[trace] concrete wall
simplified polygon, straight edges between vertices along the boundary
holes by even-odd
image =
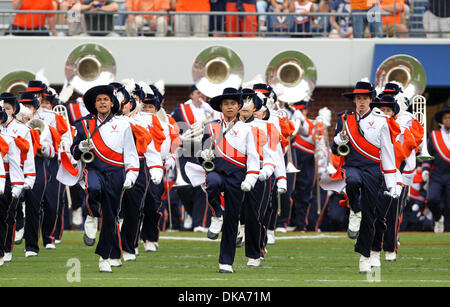
[[[117,68],[117,80],[133,77],[136,80],[154,80],[163,79],[167,85],[178,86],[185,86],[192,83],[192,77],[191,73],[193,61],[202,50],[208,47],[216,45],[227,46],[239,54],[244,64],[245,72],[244,81],[248,81],[258,74],[264,75],[266,67],[272,58],[279,53],[286,50],[298,50],[310,56],[317,68],[318,76],[317,87],[349,87],[354,85],[355,81],[365,77],[370,77],[375,44],[379,43],[390,44],[448,44],[449,40],[433,39],[367,39],[349,40],[274,38],[256,38],[252,39],[234,38],[161,38],[147,37],[131,38],[121,37],[115,38],[95,37],[58,37],[42,38],[5,36],[0,38],[0,77],[13,70],[23,69],[35,72],[45,67],[45,74],[52,84],[62,84],[65,78],[64,67],[67,57],[73,49],[82,44],[95,41],[110,50],[116,60]]]

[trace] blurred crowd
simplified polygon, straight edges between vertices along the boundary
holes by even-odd
[[[419,28],[428,37],[449,37],[450,19],[450,3],[445,0],[260,0],[119,0],[39,0],[12,0],[13,10],[45,10],[68,11],[68,14],[16,14],[10,29],[13,35],[70,35],[115,36],[193,36],[234,37],[238,36],[251,37],[261,36],[294,37],[327,37],[334,38],[407,37]],[[420,27],[413,27],[412,20],[413,12],[418,10],[420,15]],[[135,12],[149,12],[149,14],[140,14]],[[205,14],[195,14],[195,12],[205,12]]]

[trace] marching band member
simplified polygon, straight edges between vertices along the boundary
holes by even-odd
[[[194,84],[189,89],[189,100],[184,103],[177,105],[171,115],[178,124],[179,122],[180,134],[191,128],[192,125],[201,123],[208,119],[213,120],[217,112],[212,109],[206,101],[207,97],[199,91]],[[183,205],[186,212],[192,219],[192,227],[194,232],[207,232],[210,222],[211,214],[206,203],[206,193],[200,186],[194,187],[190,186],[181,186],[176,188],[178,196]],[[184,181],[190,184],[190,181],[185,171],[185,166],[187,162],[195,163],[195,158],[182,155],[180,150],[179,160],[182,177]]]
[[[93,161],[86,164],[83,171],[86,196],[86,206],[91,216],[102,217],[102,225],[98,242],[95,253],[99,255],[99,272],[112,272],[111,266],[120,266],[121,251],[120,244],[120,235],[118,221],[123,191],[129,189],[134,185],[139,172],[139,160],[130,123],[126,120],[115,115],[119,109],[119,102],[116,97],[114,87],[109,85],[100,85],[90,89],[84,94],[83,99],[86,107],[91,114],[77,121],[75,126],[77,131],[71,150],[73,156],[75,160],[89,161],[86,156],[93,155]]]
[[[0,122],[2,126],[0,130],[0,151],[4,166],[4,170],[0,170],[1,181],[0,210],[0,267],[6,261],[11,261],[12,255],[17,204],[24,185],[24,180],[23,171],[21,165],[21,152],[15,141],[13,136],[7,132],[3,125],[7,122],[8,117],[3,107],[0,107]]]
[[[337,150],[339,145],[347,145],[350,151],[344,158],[343,168],[345,172],[346,191],[350,207],[354,209],[358,204],[360,199],[361,211],[361,224],[355,246],[355,251],[361,254],[359,265],[360,273],[371,272],[371,266],[370,257],[376,228],[382,224],[386,211],[386,205],[379,195],[379,190],[382,185],[382,170],[384,174],[384,181],[391,197],[396,198],[400,197],[401,187],[397,183],[395,156],[389,128],[386,117],[379,109],[375,108],[371,111],[369,106],[374,98],[375,90],[369,82],[359,81],[352,92],[343,95],[352,100],[356,107],[356,112],[344,112],[339,115],[334,140],[332,146],[332,153],[338,154],[343,152]]]
[[[264,239],[266,236],[266,231],[263,222],[264,215],[271,199],[272,185],[272,177],[277,163],[284,163],[278,160],[277,150],[280,146],[280,138],[278,132],[274,126],[266,121],[255,117],[254,113],[263,107],[263,94],[261,98],[251,89],[245,88],[241,91],[244,103],[239,113],[239,119],[250,126],[257,146],[257,150],[260,158],[261,168],[259,175],[259,179],[252,190],[245,195],[241,211],[241,226],[245,224],[245,253],[248,258],[248,266],[256,267],[260,265],[261,257],[264,257]]]
[[[3,108],[8,117],[6,122],[2,124],[2,129],[4,129],[8,135],[12,136],[16,145],[20,151],[20,165],[24,174],[24,189],[28,190],[33,187],[36,177],[34,161],[34,156],[33,145],[30,130],[26,125],[16,119],[17,114],[19,114],[20,110],[25,108],[24,106],[20,107],[18,100],[12,93],[0,93],[0,101],[3,101]],[[24,224],[22,220],[22,227],[18,227],[19,220],[19,216],[22,212],[22,197],[18,201],[15,229],[10,229],[17,234],[18,230],[24,233]],[[10,261],[12,256],[10,251],[4,258],[5,261]],[[7,245],[9,249],[13,243],[8,239]],[[18,239],[16,234],[14,241]]]
[[[234,261],[239,215],[245,192],[250,192],[258,179],[259,171],[259,156],[250,126],[237,119],[238,113],[243,104],[240,91],[233,88],[225,88],[222,94],[211,99],[210,104],[213,109],[223,113],[224,119],[210,122],[205,129],[203,149],[200,153],[200,162],[213,162],[215,168],[206,174],[206,190],[209,204],[213,214],[207,236],[212,239],[216,239],[222,229],[219,262],[219,273],[233,273],[232,265]],[[223,191],[225,210],[221,210],[221,197]]]
[[[313,121],[307,118],[309,102],[310,101],[304,100],[293,104],[292,106],[295,110],[292,116],[295,119],[299,119],[301,123],[300,128],[292,144],[293,152],[296,156],[297,163],[296,167],[301,170],[301,175],[296,176],[295,185],[295,203],[293,209],[294,223],[297,231],[305,231],[308,224],[308,218],[311,200],[314,187],[315,177],[315,161],[314,154],[315,150],[314,131],[314,125]]]
[[[38,240],[42,225],[43,213],[44,215],[42,203],[44,198],[47,185],[47,158],[52,158],[56,155],[54,150],[52,136],[47,125],[40,132],[36,129],[30,129],[33,145],[36,175],[36,178],[32,189],[25,189],[24,197],[25,201],[25,231],[24,235],[25,241],[25,257],[32,257],[37,256],[39,251]],[[29,120],[32,123],[40,120],[37,112],[40,107],[39,97],[43,98],[43,93],[46,87],[42,82],[36,81],[30,81],[26,92],[22,93],[19,102],[23,104],[31,113]]]
[[[49,128],[53,144],[55,155],[49,159],[46,165],[47,185],[44,195],[43,206],[44,212],[44,216],[42,224],[42,233],[43,243],[46,249],[55,249],[55,238],[60,239],[62,235],[62,215],[64,211],[64,206],[63,195],[65,190],[65,186],[59,182],[56,177],[59,167],[59,155],[62,151],[66,152],[70,151],[69,147],[72,141],[72,136],[65,118],[61,115],[55,113],[52,109],[58,102],[55,91],[48,87],[43,92],[40,107],[34,117],[45,121]]]
[[[431,210],[434,220],[434,232],[439,233],[444,232],[444,217],[443,212],[449,209],[450,199],[450,107],[446,105],[443,109],[436,113],[434,117],[441,128],[432,131],[428,140],[428,153],[435,158],[434,160],[423,162],[422,176],[424,180],[429,182],[427,197],[427,207]],[[445,208],[442,208],[442,203]]]
[[[151,117],[152,135],[158,141],[157,149],[160,153],[163,165],[153,164],[150,168],[150,172],[156,172],[152,177],[152,182],[146,196],[144,208],[144,216],[141,234],[141,238],[144,242],[144,250],[147,252],[156,252],[159,247],[159,225],[161,217],[162,196],[165,188],[162,179],[164,174],[164,170],[169,170],[173,169],[175,163],[174,152],[179,147],[178,126],[172,117],[166,114],[162,106],[164,99],[164,86],[162,81],[158,81],[147,89],[143,85],[143,89],[147,94],[143,101],[143,111],[155,115]]]

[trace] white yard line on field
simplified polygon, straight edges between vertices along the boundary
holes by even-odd
[[[310,235],[288,236],[278,236],[277,235],[276,240],[283,240],[302,239],[313,239],[334,238],[346,238],[346,236],[340,235],[333,235],[319,234],[317,235]],[[218,238],[217,240],[213,240],[206,238],[194,237],[172,236],[161,236],[160,239],[172,240],[176,240],[197,241],[217,242],[221,242]]]

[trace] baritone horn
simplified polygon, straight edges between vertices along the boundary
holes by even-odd
[[[65,73],[67,82],[73,86],[73,87],[78,93],[83,95],[87,90],[96,85],[108,84],[114,81],[116,73],[116,62],[111,52],[104,47],[96,43],[86,43],[75,48],[69,55],[66,60],[65,67]]]
[[[244,75],[244,66],[242,61],[238,54],[228,47],[220,46],[212,46],[201,51],[194,61],[192,68],[192,74],[194,83],[199,91],[209,98],[222,94],[224,89],[228,87],[239,88],[242,83]]]
[[[16,96],[20,96],[20,93],[26,91],[28,86],[29,81],[35,80],[35,74],[31,72],[23,70],[15,71],[7,73],[0,81],[0,92],[8,92],[13,94]]]

